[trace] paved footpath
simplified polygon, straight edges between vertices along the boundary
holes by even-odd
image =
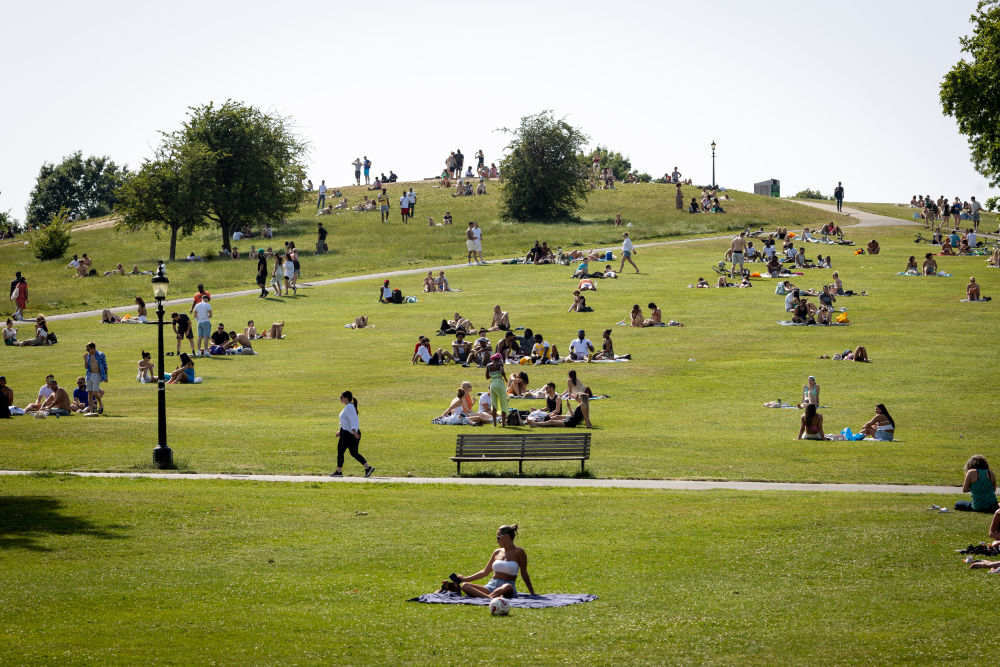
[[[380,484],[442,484],[468,486],[503,486],[672,490],[695,491],[720,490],[755,491],[829,492],[880,493],[914,495],[961,495],[961,487],[943,486],[877,484],[821,484],[778,482],[668,480],[558,478],[420,477],[339,477],[308,475],[252,475],[216,473],[153,473],[65,472],[0,470],[0,476],[27,476],[39,474],[60,474],[91,478],[110,478],[192,480],[218,480],[289,483],[357,483]]]

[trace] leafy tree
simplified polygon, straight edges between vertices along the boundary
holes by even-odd
[[[613,173],[616,180],[622,180],[631,172],[632,166],[629,158],[623,155],[619,152],[613,152],[605,147],[597,146],[586,161],[586,167],[592,168],[594,155],[598,156],[600,160],[599,167],[604,168],[611,167]]]
[[[972,34],[960,38],[962,50],[972,60],[960,59],[945,76],[940,86],[940,98],[944,114],[955,118],[960,132],[967,137],[973,163],[977,171],[988,179],[990,187],[1000,185],[1000,0],[980,0],[976,12],[970,18],[973,28]]]
[[[20,223],[12,216],[12,211],[9,210],[5,211],[0,211],[0,234],[9,232],[12,233],[16,232],[20,227]]]
[[[52,218],[47,225],[33,231],[29,236],[29,244],[35,257],[40,260],[58,259],[64,256],[71,243],[70,232],[73,223],[69,220],[69,212],[65,209],[60,209]]]
[[[581,156],[581,150],[588,137],[564,120],[556,120],[550,110],[523,117],[519,128],[503,130],[512,136],[506,149],[507,153],[500,164],[505,183],[501,193],[501,215],[504,219],[548,221],[572,217],[586,198],[588,190],[588,170]]]
[[[169,260],[175,260],[178,233],[187,237],[198,227],[205,226],[209,208],[207,195],[211,183],[215,162],[212,154],[200,144],[181,145],[176,152],[172,152],[165,146],[160,148],[155,159],[145,161],[139,171],[128,178],[118,191],[119,202],[116,211],[121,215],[116,226],[121,229],[138,230],[152,223],[162,225],[170,232]]]
[[[997,208],[999,202],[1000,204],[1000,197],[996,196],[992,196],[987,199],[985,203],[985,208],[989,211],[995,211]]]
[[[832,198],[824,195],[818,190],[813,190],[808,188],[795,194],[795,198],[803,199],[824,200],[831,200]]]
[[[116,201],[115,194],[128,172],[127,167],[119,167],[110,158],[90,156],[84,159],[81,152],[77,151],[57,165],[46,163],[40,168],[36,183],[31,193],[27,209],[26,222],[29,227],[38,227],[45,224],[62,209],[75,216],[94,217],[110,213]]]
[[[213,103],[191,108],[189,117],[180,130],[166,135],[166,152],[179,155],[190,155],[192,151],[210,156],[210,177],[203,190],[208,218],[218,224],[222,233],[222,247],[229,250],[232,231],[245,224],[259,224],[281,218],[297,209],[303,195],[302,182],[305,172],[302,160],[306,145],[292,133],[287,119],[263,113],[259,109],[228,99],[222,106],[216,107]]]

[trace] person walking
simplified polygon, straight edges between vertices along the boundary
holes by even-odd
[[[473,227],[474,246],[474,250],[477,256],[477,264],[485,264],[482,253],[482,230],[477,222],[473,222],[474,228]]]
[[[622,257],[619,272],[620,274],[624,267],[625,262],[628,261],[635,269],[635,274],[640,272],[637,266],[631,257],[634,252],[634,246],[630,236],[629,232],[624,232],[623,236],[622,253]]]
[[[103,414],[103,392],[100,388],[100,382],[108,382],[108,376],[106,356],[103,352],[98,351],[94,342],[89,342],[86,346],[86,351],[83,357],[85,368],[85,380],[88,399],[88,410],[90,414]]]
[[[275,254],[274,268],[271,274],[271,283],[276,295],[282,296],[283,270],[283,258],[281,254]]]
[[[356,185],[360,185],[361,170],[362,164],[361,160],[357,156],[355,160],[351,164],[355,167],[354,172],[356,183]]]
[[[838,185],[834,190],[834,197],[836,201],[836,207],[838,212],[842,212],[843,203],[844,197],[844,187],[842,186],[842,182],[838,181]]]
[[[256,283],[260,287],[261,291],[260,298],[265,298],[268,294],[266,287],[268,276],[268,265],[264,249],[262,248],[258,250]]]
[[[401,218],[401,223],[408,224],[409,202],[408,194],[404,190],[400,197],[399,202]]]
[[[10,295],[10,299],[14,302],[15,308],[13,319],[23,321],[23,312],[26,306],[28,299],[28,286],[26,281],[21,272],[17,271],[14,279],[10,285],[11,290]]]
[[[321,209],[325,206],[326,200],[326,196],[327,188],[325,185],[325,180],[322,180],[318,191],[318,195],[317,210]]]
[[[475,238],[474,230],[475,222],[469,222],[466,232],[466,243],[468,254],[468,264],[471,265],[476,254],[475,247]]]
[[[462,169],[464,165],[464,156],[460,149],[456,149],[455,155],[456,165],[456,173],[455,178],[462,178]]]
[[[369,465],[366,459],[359,451],[359,445],[361,437],[357,400],[350,391],[344,391],[340,396],[340,401],[344,406],[339,415],[338,447],[337,452],[337,466],[331,477],[343,477],[342,470],[346,452],[350,452],[351,456],[364,466],[364,476],[368,479],[375,471],[374,466]]]
[[[974,232],[978,233],[980,224],[982,205],[977,201],[975,196],[971,196],[970,201],[971,199],[970,207],[971,217],[974,224]],[[970,243],[970,247],[974,244]]]
[[[327,250],[326,240],[328,233],[322,222],[318,223],[317,236],[316,254],[325,254]]]
[[[297,294],[297,288],[294,281],[295,271],[295,267],[292,250],[285,255],[285,259],[283,267],[284,279],[285,295],[287,296],[290,290],[294,290],[294,293]]]
[[[370,184],[370,170],[373,163],[364,155],[363,167],[365,183],[368,185]]]
[[[483,169],[485,160],[483,151],[480,149],[476,152],[475,156],[477,160],[477,174]]]

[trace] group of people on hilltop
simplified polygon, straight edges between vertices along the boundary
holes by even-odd
[[[943,195],[936,199],[932,199],[930,195],[920,196],[915,195],[911,198],[910,207],[918,210],[920,217],[928,227],[933,227],[938,220],[946,224],[950,221],[956,229],[960,226],[961,219],[970,220],[973,224],[973,230],[978,232],[981,218],[982,205],[977,201],[975,196],[971,196],[968,201],[963,201],[960,197],[956,196],[949,202],[948,198]]]

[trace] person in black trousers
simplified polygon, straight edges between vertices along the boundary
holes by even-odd
[[[357,407],[357,401],[350,391],[344,391],[339,398],[344,407],[339,415],[339,423],[337,463],[337,468],[330,476],[339,477],[343,476],[342,469],[346,452],[350,452],[351,456],[364,466],[364,474],[366,478],[371,476],[375,470],[358,451],[361,435]]]

